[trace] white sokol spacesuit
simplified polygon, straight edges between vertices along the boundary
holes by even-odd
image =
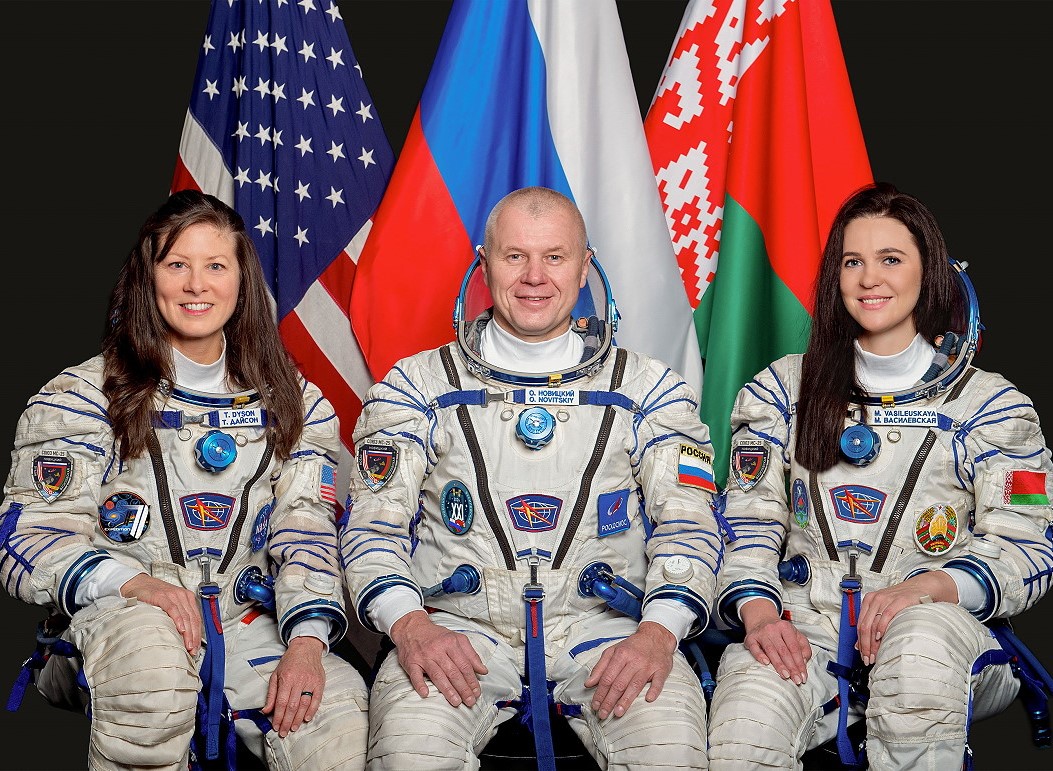
[[[383,661],[371,689],[369,768],[476,768],[479,753],[518,704],[548,713],[548,693],[529,673],[542,656],[531,647],[543,641],[544,676],[555,685],[550,696],[590,752],[606,769],[705,768],[705,701],[696,675],[678,650],[662,694],[651,704],[640,695],[623,717],[600,720],[590,706],[593,691],[582,686],[604,649],[635,632],[639,621],[609,608],[594,588],[594,578],[616,576],[642,591],[643,615],[665,603],[688,615],[687,634],[706,626],[722,547],[711,506],[713,483],[708,429],[698,419],[696,396],[680,376],[650,357],[611,347],[611,326],[594,318],[585,331],[581,365],[551,376],[509,372],[481,359],[479,341],[491,316],[487,313],[458,326],[458,342],[403,359],[369,393],[354,434],[360,474],[353,475],[353,509],[340,543],[350,595],[363,624],[386,631],[374,606],[401,593],[419,607],[423,602],[435,623],[466,634],[489,671],[479,677],[482,694],[473,706],[452,707],[433,685],[425,700],[415,693],[393,650]],[[441,583],[460,567],[481,580],[467,583],[467,591],[441,591]],[[535,611],[544,621],[536,637],[528,617]]]
[[[351,665],[334,654],[322,655],[327,684],[316,718],[282,739],[259,711],[266,702],[268,681],[291,636],[312,625],[334,643],[346,629],[336,545],[334,470],[338,445],[337,419],[315,386],[304,383],[304,432],[290,460],[279,463],[262,427],[266,416],[255,392],[219,396],[166,386],[157,393],[154,436],[148,456],[120,461],[101,389],[103,361],[101,355],[61,373],[32,398],[19,423],[2,516],[3,549],[0,574],[9,593],[72,618],[61,638],[76,647],[75,656],[52,655],[36,679],[37,687],[52,704],[88,708],[92,723],[87,765],[92,769],[138,767],[186,769],[189,757],[202,762],[220,747],[233,751],[233,736],[221,724],[229,704],[239,738],[272,769],[361,768],[364,762],[367,698],[364,681]],[[196,660],[188,654],[172,620],[156,606],[109,594],[80,605],[85,583],[99,567],[130,576],[142,571],[205,596],[205,624],[213,628]]]
[[[806,683],[799,687],[760,662],[741,644],[730,644],[721,660],[710,718],[710,756],[713,767],[799,768],[801,753],[836,736],[839,714],[839,632],[845,628],[842,582],[866,592],[892,586],[924,570],[947,569],[959,586],[960,604],[923,602],[896,613],[880,643],[872,668],[854,685],[870,695],[865,707],[855,700],[844,722],[867,721],[866,758],[872,768],[962,768],[970,721],[997,713],[1016,697],[1018,686],[998,642],[983,622],[1016,615],[1032,606],[1049,589],[1053,555],[1049,533],[1053,468],[1032,402],[1003,377],[971,367],[977,320],[973,318],[968,350],[929,382],[885,398],[869,396],[852,410],[841,442],[845,460],[819,474],[797,465],[795,409],[799,396],[802,355],[789,355],[771,365],[743,387],[732,411],[732,453],[725,514],[732,532],[720,581],[718,611],[723,621],[736,627],[742,601],[768,597],[812,643]],[[934,350],[919,337],[902,356],[920,359],[924,371]],[[793,567],[780,581],[779,559]]]

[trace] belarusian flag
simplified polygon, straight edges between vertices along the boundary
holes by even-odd
[[[700,416],[710,426],[717,455],[714,464],[720,485],[727,479],[731,407],[740,388],[768,364],[787,353],[804,351],[810,329],[813,287],[825,236],[839,205],[857,188],[873,180],[829,0],[780,1],[762,0],[690,0],[645,123],[645,131],[681,274],[692,306],[705,372]]]
[[[1038,505],[1049,506],[1049,499],[1046,493],[1046,476],[1044,472],[1021,470],[1005,471],[1004,500],[1005,505],[1028,506]]]

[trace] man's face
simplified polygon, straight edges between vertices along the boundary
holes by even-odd
[[[541,342],[558,336],[566,331],[580,290],[586,284],[589,262],[583,235],[577,220],[565,208],[553,207],[536,216],[513,204],[501,211],[496,223],[490,252],[484,252],[481,267],[484,279],[493,299],[494,319],[504,330],[527,342]]]

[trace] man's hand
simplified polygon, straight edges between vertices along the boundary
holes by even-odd
[[[585,683],[585,687],[596,687],[591,705],[600,719],[606,719],[612,712],[617,718],[623,715],[648,682],[651,684],[645,697],[647,702],[653,702],[660,694],[672,667],[673,655],[677,647],[676,637],[661,624],[643,620],[635,633],[604,651]]]
[[[141,602],[156,606],[165,612],[172,620],[183,639],[184,646],[190,655],[195,656],[200,647],[203,636],[203,623],[196,594],[186,589],[153,577],[145,573],[140,573],[121,585],[120,592],[123,597],[136,599]]]
[[[807,663],[812,655],[810,642],[790,621],[782,619],[773,603],[765,599],[758,598],[743,603],[738,612],[745,628],[744,645],[758,662],[772,666],[783,679],[791,680],[799,686],[807,681]]]
[[[407,674],[414,689],[423,699],[429,692],[425,677],[431,680],[452,706],[458,707],[462,702],[471,707],[482,692],[477,676],[489,672],[466,636],[433,623],[425,610],[416,610],[405,615],[391,626],[390,636],[396,647],[399,663]]]
[[[270,715],[273,728],[283,738],[313,718],[320,706],[325,685],[325,673],[321,661],[325,648],[323,640],[307,635],[293,638],[274,671],[269,678],[266,703],[261,711]]]

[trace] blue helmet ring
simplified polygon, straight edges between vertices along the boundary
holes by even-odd
[[[949,259],[961,293],[964,309],[962,317],[953,322],[958,329],[948,330],[938,348],[933,365],[917,384],[901,391],[882,394],[869,394],[861,398],[862,403],[868,405],[906,404],[917,400],[930,398],[950,387],[966,371],[978,349],[980,333],[983,329],[979,316],[978,300],[972,283],[966,272],[967,263]]]

